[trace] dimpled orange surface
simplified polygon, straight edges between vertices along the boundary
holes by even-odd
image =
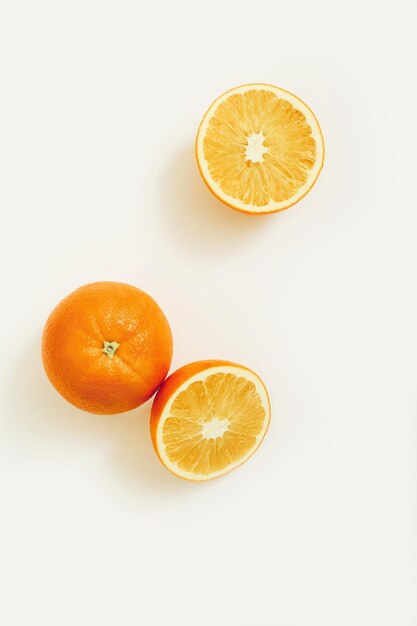
[[[257,449],[265,434],[270,420],[270,410],[267,392],[260,378],[250,370],[240,365],[221,361],[202,361],[185,366],[169,377],[162,386],[155,399],[151,416],[151,433],[155,449],[161,461],[176,475],[193,480],[207,480],[223,474],[244,462]]]
[[[135,408],[151,397],[161,384],[168,372],[172,356],[172,335],[167,319],[157,303],[147,294],[134,286],[115,282],[97,282],[80,287],[59,303],[46,322],[42,340],[42,356],[45,370],[50,381],[62,396],[77,407],[93,413],[104,414],[114,414]]]

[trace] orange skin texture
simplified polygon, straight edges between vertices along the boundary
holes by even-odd
[[[194,150],[198,168],[201,176],[206,186],[215,197],[224,204],[238,212],[248,215],[258,216],[274,214],[288,209],[296,204],[305,197],[315,184],[324,165],[325,151],[325,146],[323,141],[323,159],[315,179],[306,190],[303,195],[293,202],[290,202],[287,206],[277,209],[261,211],[256,211],[246,210],[231,203],[221,196],[211,187],[210,182],[206,177],[200,162],[198,151],[198,139],[201,127],[213,104],[223,96],[230,92],[234,91],[238,86],[225,92],[215,99],[207,110],[202,119],[199,125],[196,137]],[[315,115],[308,105],[300,98],[287,90],[280,88],[284,92],[297,98],[312,114],[316,122],[323,140],[323,136],[321,128]],[[268,83],[257,83],[266,87],[273,87],[275,86]],[[240,87],[250,87],[250,84],[243,84]]]
[[[156,435],[159,422],[162,414],[166,405],[172,396],[178,389],[184,383],[196,374],[214,367],[223,366],[235,366],[248,371],[254,374],[254,372],[247,367],[233,362],[213,359],[194,362],[180,368],[173,373],[164,381],[154,399],[151,411],[150,422],[150,432],[152,441],[156,454],[163,465],[170,471],[172,471],[164,462],[159,454],[156,441]],[[204,482],[202,481],[175,474],[181,478],[193,482]],[[266,435],[268,427],[261,441],[249,457],[242,463],[247,461],[256,451]],[[271,407],[268,392],[266,391],[269,409],[269,416],[271,413]],[[226,471],[224,475],[234,470]]]
[[[45,371],[51,383],[62,396],[76,407],[95,414],[115,414],[136,408],[152,396],[166,377],[171,363],[173,347],[172,334],[166,317],[156,302],[145,292],[133,286],[115,282],[97,282],[80,287],[63,299],[51,313],[45,325],[42,338],[42,358]],[[120,343],[111,360],[103,351],[104,341]]]

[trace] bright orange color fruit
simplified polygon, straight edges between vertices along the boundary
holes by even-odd
[[[197,481],[204,481],[223,475],[246,461],[257,449],[265,436],[270,420],[270,405],[267,391],[261,379],[253,372],[244,366],[225,361],[211,360],[195,362],[179,369],[167,378],[157,393],[152,407],[150,425],[152,441],[157,455],[166,468],[181,478]]]
[[[286,209],[300,200],[312,188],[322,168],[324,159],[324,142],[318,121],[308,106],[294,94],[274,86],[263,84],[249,84],[232,89],[216,99],[205,114],[199,128],[196,141],[196,158],[202,177],[213,194],[226,204],[239,211],[254,214],[272,213]]]
[[[131,285],[114,282],[96,282],[78,288],[59,303],[47,319],[42,338],[42,355],[45,371],[51,383],[63,397],[78,408],[97,414],[115,414],[138,407],[153,395],[166,377],[171,363],[173,346],[171,330],[164,314],[156,302],[145,292]]]

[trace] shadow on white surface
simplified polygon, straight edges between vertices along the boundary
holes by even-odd
[[[69,445],[91,446],[91,456],[94,462],[97,458],[97,447],[103,448],[109,459],[109,472],[118,482],[127,485],[135,491],[163,492],[164,499],[167,495],[177,496],[193,489],[193,484],[174,477],[159,462],[153,449],[149,432],[149,416],[152,400],[135,410],[117,415],[95,415],[76,409],[59,395],[48,381],[41,362],[40,337],[35,341],[31,342],[21,356],[12,377],[10,392],[11,401],[15,408],[15,414],[19,416],[19,424],[14,424],[19,440],[29,440],[34,447],[40,446],[44,456],[46,446],[54,447],[51,457],[56,456],[60,445],[67,454]]]
[[[222,255],[231,253],[261,236],[263,231],[270,226],[271,215],[260,216],[243,214],[225,205],[212,194],[206,186],[198,170],[194,152],[194,145],[186,145],[172,155],[164,170],[157,186],[160,194],[158,204],[161,208],[162,218],[169,237],[174,238],[181,249],[193,255],[212,256],[218,254]]]

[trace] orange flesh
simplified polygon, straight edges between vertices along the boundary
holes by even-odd
[[[218,106],[208,126],[203,145],[204,155],[212,178],[220,187],[224,193],[245,203],[256,206],[264,206],[271,202],[282,202],[292,197],[304,185],[316,159],[316,143],[311,134],[311,129],[303,113],[286,101],[270,91],[254,89],[245,92],[232,95]],[[258,150],[250,150],[253,143],[258,144]]]
[[[171,462],[177,465],[180,469],[197,474],[206,475],[220,471],[243,458],[254,446],[265,422],[266,414],[254,384],[243,377],[238,377],[232,374],[217,373],[207,376],[204,380],[193,382],[175,398],[168,417],[163,426],[163,440],[166,453]]]

